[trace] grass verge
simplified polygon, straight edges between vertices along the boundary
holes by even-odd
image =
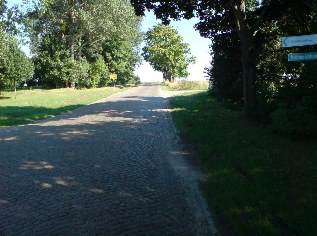
[[[212,98],[205,93],[198,93],[194,95],[179,96],[172,99],[173,117],[181,135],[194,144],[195,150],[200,163],[208,177],[204,187],[207,199],[211,208],[218,226],[218,230],[224,235],[317,235],[317,140],[303,142],[285,139],[270,132],[264,127],[247,121],[243,118],[243,114],[240,110],[228,107]]]
[[[161,88],[165,90],[175,91],[182,90],[207,90],[208,86],[208,82],[207,80],[203,81],[188,81],[185,80],[181,81],[177,81],[172,83],[168,82],[162,82],[161,84]]]
[[[122,89],[106,87],[107,88],[101,88],[81,90],[66,89],[38,90],[23,90],[19,91],[18,90],[16,100],[13,92],[3,92],[0,96],[0,127],[16,125],[27,124],[37,120],[48,118],[56,115],[70,111],[93,102],[106,97],[116,92],[123,91]]]

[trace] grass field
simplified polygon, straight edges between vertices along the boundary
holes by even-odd
[[[16,99],[13,92],[3,92],[0,96],[0,127],[25,124],[33,122],[33,121],[50,117],[73,110],[79,107],[93,102],[108,96],[112,94],[124,90],[116,88],[117,89],[106,87],[108,88],[101,88],[81,90],[65,89],[42,90],[40,89],[18,91]]]
[[[205,193],[221,235],[317,235],[317,141],[296,141],[283,138],[272,133],[265,127],[245,120],[240,109],[216,101],[205,93],[199,93],[195,95],[177,96],[172,101],[174,119],[183,139],[193,144],[196,155],[207,176],[207,180],[204,186]]]
[[[175,91],[180,90],[207,90],[208,86],[208,82],[207,80],[201,81],[192,81],[183,80],[179,81],[176,81],[172,83],[168,82],[165,82],[161,83],[161,88],[165,90]]]

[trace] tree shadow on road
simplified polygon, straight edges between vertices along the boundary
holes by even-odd
[[[39,107],[29,106],[18,107],[14,106],[0,106],[0,127],[3,126],[7,126],[27,124],[31,123],[38,120],[44,119],[61,114],[67,112],[71,111],[80,107],[84,105],[82,104],[77,104],[79,105],[62,106],[64,107],[54,108]]]
[[[175,228],[181,233],[186,233],[188,229],[184,224],[189,216],[184,208],[183,192],[166,159],[169,154],[165,143],[175,141],[173,137],[166,134],[171,132],[167,103],[168,99],[160,97],[130,96],[120,100],[98,102],[55,117],[25,126],[0,129],[0,193],[0,232],[9,233],[9,226],[15,223],[27,233],[31,228],[37,235],[51,227],[56,227],[54,233],[66,233],[71,227],[75,233],[104,234],[118,234],[126,232],[145,233],[149,227],[157,234],[163,234]]]

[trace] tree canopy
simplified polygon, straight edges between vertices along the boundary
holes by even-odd
[[[158,18],[167,23],[172,19],[197,17],[199,21],[195,26],[202,36],[212,40],[211,51],[213,58],[211,65],[206,71],[214,86],[212,92],[220,98],[243,102],[246,117],[258,119],[265,122],[270,122],[270,127],[274,130],[292,135],[309,136],[317,134],[317,114],[316,79],[313,79],[317,61],[311,61],[287,62],[287,54],[291,53],[313,51],[317,50],[317,46],[290,48],[284,49],[281,45],[282,37],[317,33],[317,0],[288,1],[284,0],[225,0],[201,1],[197,0],[177,1],[170,2],[164,1],[132,0],[133,5],[137,13],[142,15],[146,9],[153,10]]]
[[[134,75],[134,70],[141,60],[140,47],[142,36],[140,29],[141,18],[136,15],[130,3],[124,0],[114,0],[110,1],[94,0],[83,1],[73,0],[47,0],[23,1],[23,10],[17,5],[8,5],[6,0],[1,0],[0,5],[0,90],[16,86],[22,81],[29,79],[31,84],[34,77],[42,85],[50,88],[69,87],[75,84],[79,87],[88,88],[92,87],[105,86],[111,83],[109,76],[111,72],[118,75],[118,84],[139,82],[139,78]],[[20,48],[22,40],[30,43],[30,60]]]
[[[177,30],[168,25],[158,24],[151,29],[146,33],[145,42],[146,45],[143,49],[143,58],[147,61],[152,65],[154,69],[163,73],[163,79],[172,82],[176,77],[180,77],[184,78],[188,76],[188,72],[187,69],[190,63],[194,63],[195,59],[191,54],[189,44],[183,42],[182,36],[178,35]]]
[[[139,60],[138,49],[141,41],[140,24],[141,18],[136,16],[129,2],[122,0],[104,1],[98,0],[84,1],[66,0],[68,1],[56,0],[40,0],[38,3],[30,7],[24,18],[25,30],[30,38],[37,76],[53,87],[69,86],[72,83],[76,82],[78,86],[87,87],[93,87],[107,84],[109,72],[117,73],[121,77],[126,77],[122,82],[134,78],[133,71]],[[113,50],[127,54],[121,57],[121,62],[115,62],[119,57],[109,59],[108,55],[113,53]],[[114,48],[106,47],[106,45],[112,42],[123,42]],[[73,76],[76,70],[82,71],[82,76]],[[112,64],[124,64],[129,66],[113,67]],[[122,50],[117,49],[122,46]]]
[[[33,65],[29,58],[27,58],[26,54],[20,49],[19,44],[15,36],[17,32],[13,19],[16,19],[16,9],[9,9],[6,4],[6,1],[1,1],[0,4],[0,91],[1,91],[7,88],[11,88],[15,89],[18,84],[28,79],[33,76]]]
[[[256,110],[256,71],[255,38],[260,30],[269,22],[276,22],[281,23],[289,20],[296,25],[300,25],[305,26],[312,18],[312,13],[316,13],[316,0],[306,1],[265,0],[261,1],[255,0],[226,0],[204,1],[194,0],[176,1],[170,2],[161,0],[157,1],[141,0],[131,0],[137,14],[143,15],[146,9],[153,10],[158,18],[162,19],[164,22],[168,22],[172,19],[189,18],[196,16],[201,20],[196,26],[202,35],[210,38],[214,40],[217,35],[232,32],[236,33],[238,37],[238,41],[241,52],[240,56],[242,69],[243,81],[243,97],[246,117],[253,117]],[[303,26],[302,30],[295,32],[299,34],[308,29]],[[295,10],[297,12],[295,17],[294,15]],[[282,24],[278,27],[283,27]]]

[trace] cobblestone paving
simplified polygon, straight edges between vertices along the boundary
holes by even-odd
[[[167,111],[167,104],[158,87],[149,85],[135,88],[66,114],[25,126],[4,128],[0,129],[0,235],[211,235],[212,231],[208,222],[209,215],[195,213],[197,207],[190,203],[196,200],[192,197],[192,184],[182,177],[182,166],[173,164],[173,155],[179,159],[180,152],[175,149],[178,142],[172,128],[170,116]]]

